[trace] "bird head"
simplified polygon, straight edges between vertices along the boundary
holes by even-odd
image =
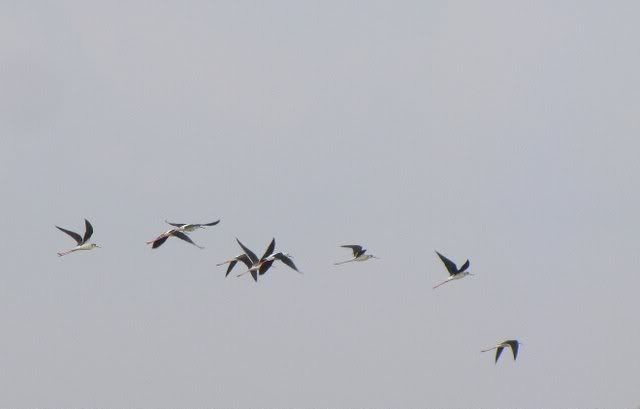
[[[100,246],[94,243],[92,243],[91,246],[93,248],[100,248]]]

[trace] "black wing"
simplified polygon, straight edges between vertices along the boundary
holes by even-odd
[[[244,252],[249,258],[252,264],[254,264],[258,262],[259,261],[256,255],[249,249],[245,246],[236,238],[237,241],[240,246]]]
[[[459,273],[463,272],[469,268],[470,264],[469,260],[468,260],[458,269],[458,273]]]
[[[298,272],[300,272],[299,271],[290,257],[288,257],[282,253],[278,253],[274,255],[274,258],[279,260],[281,261],[289,267]]]
[[[503,346],[499,346],[496,351],[495,362],[496,363],[502,353],[502,352],[504,348]]]
[[[345,248],[349,248],[352,250],[354,258],[355,257],[357,257],[363,254],[364,254],[363,247],[359,245],[343,245],[340,247]]]
[[[173,231],[175,232],[171,233],[172,235],[185,241],[199,248],[203,249],[204,248],[196,244],[185,234],[179,231]]]
[[[250,259],[246,254],[243,254],[236,257],[236,260],[239,261],[243,262],[247,267],[249,270],[252,266],[252,263]]]
[[[438,252],[436,250],[436,253],[444,264],[450,275],[454,275],[458,273],[458,270],[454,262],[453,262]]]
[[[153,241],[152,246],[153,249],[157,248],[163,244],[168,238],[170,236],[163,236]]]
[[[266,273],[271,267],[273,263],[276,260],[268,260],[263,262],[258,271],[259,274],[262,275]]]
[[[275,248],[275,239],[274,237],[261,258],[260,261],[266,260],[265,259],[272,254]]]
[[[186,225],[183,223],[173,223],[166,220],[165,221],[166,223],[171,225],[175,227],[181,227]]]
[[[54,226],[57,228],[70,236],[76,241],[78,245],[81,245],[83,243],[83,239],[82,238],[79,234],[69,230],[62,228],[58,226]]]
[[[256,270],[252,270],[250,271],[252,278],[253,276],[254,281],[256,281],[257,283],[258,273]]]
[[[219,220],[209,223],[203,224],[200,225],[202,226],[213,226],[219,223],[221,221]]]
[[[518,351],[519,344],[518,341],[514,340],[504,342],[507,344],[511,347],[513,353],[514,359],[515,360],[516,360]]]
[[[83,239],[83,243],[85,243],[89,240],[93,233],[93,228],[90,222],[86,219],[85,220],[85,233]]]
[[[228,268],[226,272],[225,277],[227,277],[237,263],[239,261],[235,260],[232,260],[229,264]]]
[[[249,258],[246,254],[243,254],[238,256],[230,262],[225,276],[228,276],[236,264],[240,261],[244,263],[247,267],[249,269],[251,268],[252,264]]]

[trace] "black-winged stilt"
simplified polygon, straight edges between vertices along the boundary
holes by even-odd
[[[297,268],[294,263],[290,254],[281,252],[277,252],[270,255],[265,259],[263,260],[261,265],[258,270],[259,275],[264,275],[270,268],[275,261],[278,260],[282,262],[289,267],[298,273],[302,274]],[[245,274],[250,271],[247,271],[237,276]]]
[[[169,237],[176,237],[189,243],[201,249],[204,249],[204,247],[200,246],[195,243],[184,233],[177,228],[173,228],[163,233],[156,238],[152,240],[146,242],[147,244],[151,244],[153,249],[155,249],[162,245]]]
[[[273,253],[275,246],[275,238],[273,238],[263,255],[260,259],[248,248],[241,242],[236,238],[237,241],[244,253],[249,259],[251,263],[249,270],[245,272],[238,275],[238,277],[250,272],[255,282],[257,281],[258,275],[263,274],[271,267],[272,262],[267,262],[267,258]]]
[[[349,260],[334,263],[334,265],[339,265],[347,263],[352,262],[358,261],[359,262],[368,260],[372,258],[379,258],[375,256],[370,254],[365,254],[366,250],[362,246],[358,245],[342,245],[341,248],[347,248],[351,249],[353,254],[353,258]]]
[[[93,233],[93,228],[90,222],[85,218],[85,231],[84,236],[80,236],[78,233],[62,228],[58,226],[54,226],[71,237],[77,242],[77,246],[71,249],[57,253],[59,257],[80,250],[91,250],[99,246],[97,244],[88,242],[91,237]]]
[[[436,253],[444,264],[450,275],[446,280],[434,286],[433,289],[434,289],[448,282],[453,280],[460,279],[468,275],[474,275],[467,271],[466,271],[470,264],[469,259],[458,269],[455,263],[436,251]]]
[[[517,357],[519,345],[522,344],[517,340],[507,340],[502,342],[494,347],[480,351],[483,352],[487,352],[496,349],[495,362],[496,364],[502,352],[505,347],[510,347],[512,351],[513,355],[515,361]]]

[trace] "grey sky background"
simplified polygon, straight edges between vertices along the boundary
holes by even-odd
[[[640,6],[637,2],[230,2],[5,2],[0,3],[0,160],[3,220],[0,308],[0,407],[414,407],[625,408],[640,405],[638,289],[639,130]],[[292,253],[304,276],[278,266],[260,281],[229,278],[215,264],[239,253],[235,236],[260,253],[274,236],[280,249]],[[219,218],[220,225],[190,235],[205,251],[172,239],[155,252],[144,244],[166,228],[163,221],[206,222]],[[79,231],[85,217],[93,222],[98,250],[58,258],[55,253],[74,244],[54,224]],[[460,263],[469,258],[475,276],[432,290],[447,275],[434,249]],[[517,363],[506,354],[498,364],[480,350],[510,337],[523,341]],[[381,260],[335,267],[332,263],[350,256],[339,244],[361,243]]]

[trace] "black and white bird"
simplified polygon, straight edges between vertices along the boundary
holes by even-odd
[[[175,223],[165,220],[166,223],[171,225],[177,228],[179,231],[184,232],[191,232],[197,229],[199,229],[203,228],[207,226],[212,226],[216,225],[221,221],[219,220],[210,223],[194,224]]]
[[[177,228],[172,228],[163,233],[156,238],[152,240],[146,242],[147,244],[151,244],[153,249],[155,249],[162,245],[169,237],[176,237],[189,243],[201,249],[204,249],[204,247],[198,245],[191,240],[191,238]]]
[[[77,242],[77,246],[71,249],[57,253],[59,257],[80,250],[91,250],[99,246],[97,244],[88,242],[93,234],[93,228],[90,222],[85,218],[85,231],[84,236],[80,236],[78,233],[62,228],[58,226],[54,226],[71,237]]]
[[[342,245],[341,248],[347,248],[351,249],[353,254],[353,258],[349,260],[334,263],[334,265],[339,265],[347,263],[352,262],[358,261],[359,262],[368,260],[372,258],[379,258],[370,254],[366,254],[366,249],[359,245]]]
[[[522,344],[517,340],[507,340],[502,342],[494,347],[480,351],[483,352],[487,352],[491,351],[495,349],[496,351],[495,359],[494,363],[498,363],[497,362],[504,348],[509,347],[511,348],[513,355],[515,361],[517,357],[519,345]]]
[[[263,261],[258,271],[260,275],[264,275],[268,271],[275,261],[279,260],[292,269],[298,273],[303,274],[297,268],[294,263],[290,254],[281,252],[277,252],[270,255]],[[238,277],[247,273],[245,272],[237,276]]]
[[[270,262],[272,263],[277,260],[280,261],[286,265],[290,268],[299,273],[301,273],[298,269],[294,263],[292,259],[294,257],[290,255],[291,254],[281,252],[277,252],[277,253],[272,254],[267,257],[266,262]],[[263,274],[265,273],[260,273]]]
[[[271,242],[263,254],[262,258],[258,258],[255,253],[248,248],[241,242],[236,238],[237,241],[244,253],[248,258],[251,264],[247,266],[249,269],[243,273],[239,274],[238,277],[239,277],[247,273],[250,273],[254,280],[257,281],[258,275],[264,274],[272,265],[273,261],[269,262],[267,260],[268,256],[272,254],[275,248],[275,238],[273,238]]]
[[[455,263],[436,251],[436,253],[444,264],[446,268],[450,275],[446,280],[434,286],[433,289],[453,280],[460,279],[468,275],[474,275],[467,270],[470,265],[469,259],[458,269]]]
[[[228,276],[238,262],[241,262],[246,265],[249,270],[252,266],[252,263],[248,256],[244,253],[242,254],[237,256],[233,258],[220,263],[216,264],[216,266],[221,266],[225,264],[229,264],[226,272],[225,277]]]

